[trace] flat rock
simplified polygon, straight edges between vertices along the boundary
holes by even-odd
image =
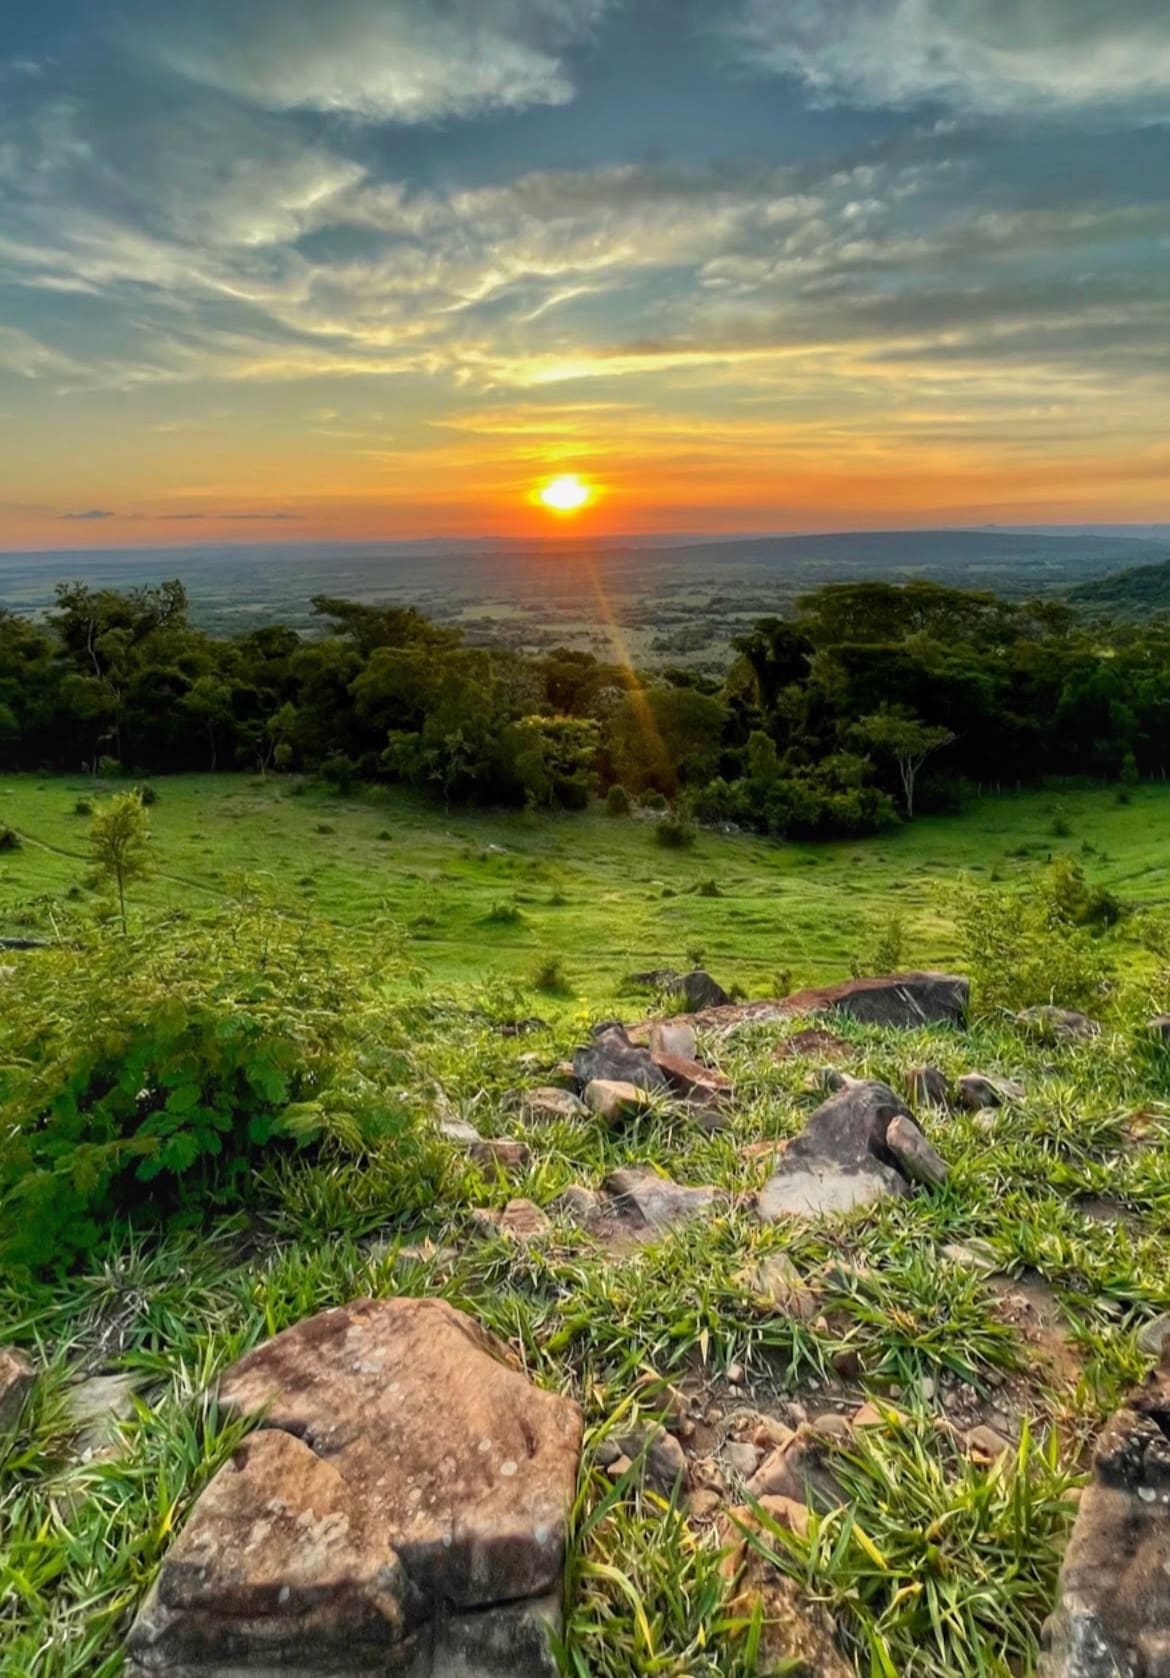
[[[730,1079],[720,1072],[692,1059],[652,1050],[655,1065],[662,1073],[673,1094],[712,1105],[731,1096],[733,1087]]]
[[[570,1400],[539,1390],[506,1365],[503,1347],[442,1300],[400,1299],[358,1302],[303,1321],[241,1360],[220,1380],[219,1401],[229,1415],[261,1417],[260,1425],[206,1489],[168,1555],[129,1639],[129,1677],[216,1678],[289,1669],[331,1677],[409,1671],[410,1678],[551,1678],[557,1671],[546,1632],[554,1624],[581,1442],[581,1414]]]
[[[801,1134],[786,1145],[778,1160],[776,1169],[757,1197],[757,1214],[768,1223],[783,1217],[817,1217],[842,1213],[872,1204],[887,1196],[909,1192],[909,1177],[886,1140],[894,1119],[905,1120],[895,1133],[907,1155],[914,1153],[916,1170],[946,1168],[909,1119],[903,1099],[888,1086],[874,1080],[858,1080],[838,1075],[836,1092],[813,1113]]]
[[[36,1380],[36,1368],[23,1351],[14,1347],[0,1348],[0,1435],[10,1433],[15,1427]]]
[[[727,1198],[712,1186],[689,1187],[678,1184],[649,1165],[635,1165],[616,1170],[605,1179],[604,1186],[619,1216],[634,1220],[645,1228],[656,1230],[668,1229],[696,1218],[711,1215]]]
[[[488,1233],[500,1233],[520,1241],[536,1239],[548,1233],[552,1226],[546,1214],[529,1199],[517,1198],[509,1201],[503,1210],[488,1208],[476,1208],[472,1215],[475,1222]]]
[[[646,1112],[648,1107],[647,1090],[627,1080],[595,1078],[585,1086],[584,1095],[585,1104],[589,1111],[609,1125],[615,1125]]]
[[[531,1162],[531,1150],[524,1144],[516,1140],[499,1138],[479,1140],[468,1147],[468,1156],[485,1171],[509,1171],[526,1169]]]
[[[1082,1494],[1061,1570],[1056,1611],[1045,1628],[1039,1674],[1045,1678],[1170,1678],[1170,1370],[1165,1363],[1108,1423],[1098,1442],[1091,1481]]]
[[[652,1057],[664,1056],[675,1057],[685,1061],[694,1061],[697,1057],[696,1033],[692,1024],[685,1020],[664,1020],[655,1022],[649,1027],[648,1040]]]
[[[855,979],[832,986],[805,990],[786,997],[783,1006],[786,1013],[813,1014],[823,1012],[841,1013],[866,1024],[909,1029],[935,1024],[965,1025],[971,988],[966,978],[935,972],[910,972],[889,976]]]
[[[632,1042],[624,1026],[618,1023],[610,1023],[597,1029],[590,1043],[578,1049],[573,1058],[574,1075],[583,1088],[595,1080],[630,1083],[645,1091],[664,1091],[667,1087],[665,1077],[656,1065],[648,1049]]]
[[[120,1424],[134,1417],[134,1399],[142,1377],[128,1373],[117,1372],[90,1376],[68,1387],[64,1396],[64,1413],[74,1435],[74,1450],[83,1461],[98,1456],[118,1453],[122,1446]]]
[[[1042,1005],[1025,1009],[1015,1015],[1016,1023],[1023,1027],[1027,1034],[1041,1041],[1051,1042],[1062,1041],[1091,1040],[1100,1034],[1101,1028],[1099,1023],[1083,1012],[1051,1005]]]
[[[521,1119],[526,1124],[537,1125],[576,1120],[584,1117],[587,1111],[584,1104],[576,1094],[569,1090],[555,1086],[544,1086],[523,1092],[520,1102]]]

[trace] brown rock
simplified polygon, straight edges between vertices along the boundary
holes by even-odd
[[[24,1406],[36,1381],[36,1368],[23,1351],[14,1347],[0,1348],[0,1435],[8,1434],[14,1430]]]
[[[903,1413],[892,1405],[884,1403],[880,1405],[868,1400],[851,1416],[851,1427],[854,1431],[869,1428],[883,1429],[903,1424],[907,1419]]]
[[[677,1095],[710,1104],[728,1098],[732,1092],[732,1083],[725,1075],[696,1061],[656,1052],[653,1060],[664,1076],[670,1089]]]
[[[701,1488],[690,1493],[687,1500],[687,1511],[690,1518],[699,1521],[708,1521],[716,1515],[721,1506],[721,1499],[718,1493],[709,1489]]]
[[[686,1456],[680,1444],[664,1427],[648,1424],[618,1437],[617,1442],[624,1455],[637,1465],[642,1484],[665,1498],[671,1498],[677,1487],[685,1486],[688,1469]]]
[[[820,1027],[806,1027],[790,1033],[775,1049],[774,1058],[781,1061],[796,1058],[804,1058],[823,1061],[852,1053],[851,1046],[837,1034]]]
[[[649,1104],[645,1090],[629,1082],[620,1080],[594,1079],[585,1086],[584,1097],[587,1108],[607,1124],[617,1124],[645,1112]]]
[[[521,1097],[520,1108],[522,1121],[529,1125],[540,1125],[575,1120],[585,1117],[587,1110],[583,1102],[570,1090],[553,1086],[543,1086],[524,1092]]]
[[[950,1081],[939,1068],[929,1065],[914,1068],[907,1072],[905,1084],[910,1101],[916,1105],[947,1106],[951,1099]]]
[[[660,1174],[652,1165],[622,1167],[605,1179],[605,1188],[611,1196],[618,1213],[646,1229],[666,1229],[698,1217],[711,1215],[727,1198],[712,1186],[685,1187]]]
[[[1013,1448],[1011,1441],[989,1426],[981,1425],[973,1428],[966,1435],[966,1447],[970,1456],[976,1460],[990,1463],[996,1461],[1012,1452]]]
[[[346,1678],[351,1674],[404,1670],[428,1678],[473,1670],[487,1678],[550,1678],[555,1672],[546,1630],[555,1613],[581,1440],[581,1416],[572,1402],[534,1387],[504,1363],[502,1346],[441,1300],[397,1299],[356,1303],[303,1321],[241,1360],[220,1381],[219,1401],[228,1414],[262,1416],[261,1424],[199,1499],[131,1633],[128,1674],[220,1678],[227,1672],[295,1668]]]
[[[810,1425],[802,1424],[784,1446],[770,1453],[747,1485],[753,1497],[780,1496],[808,1505],[828,1507],[841,1503],[840,1489],[824,1466],[826,1445]]]
[[[652,1057],[657,1060],[661,1056],[676,1058],[689,1062],[695,1061],[697,1057],[696,1034],[693,1025],[684,1020],[664,1020],[655,1022],[649,1027],[648,1042]]]
[[[808,1287],[800,1273],[786,1254],[778,1252],[764,1256],[755,1266],[740,1272],[736,1279],[767,1309],[805,1321],[812,1321],[819,1314],[820,1296]]]
[[[520,1241],[526,1241],[536,1239],[548,1233],[552,1226],[546,1214],[530,1200],[518,1198],[509,1201],[503,1211],[489,1208],[478,1208],[472,1214],[474,1221],[488,1233],[498,1232]]]
[[[495,1171],[504,1172],[527,1169],[532,1158],[530,1149],[521,1142],[510,1139],[484,1139],[469,1146],[467,1151],[470,1158],[485,1171],[491,1172]]]

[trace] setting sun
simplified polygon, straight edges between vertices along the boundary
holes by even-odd
[[[577,512],[591,500],[591,489],[576,475],[568,474],[559,476],[542,485],[538,492],[538,499],[546,508],[557,513],[566,514]]]

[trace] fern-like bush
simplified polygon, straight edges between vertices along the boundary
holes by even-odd
[[[394,1137],[405,1147],[424,1147],[385,1091],[401,1083],[406,1065],[400,1049],[387,1041],[366,977],[378,965],[330,927],[305,925],[258,909],[237,910],[209,921],[172,921],[128,937],[97,939],[28,957],[7,983],[0,1041],[0,1266],[35,1269],[64,1266],[97,1243],[115,1219],[199,1215],[210,1205],[233,1207],[253,1199],[253,1173],[266,1156],[332,1141],[350,1149],[379,1146],[379,1138]]]

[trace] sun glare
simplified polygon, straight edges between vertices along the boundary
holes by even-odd
[[[559,514],[571,514],[580,510],[588,504],[591,498],[591,489],[577,475],[567,474],[552,479],[541,486],[538,491],[538,499],[545,508]]]

